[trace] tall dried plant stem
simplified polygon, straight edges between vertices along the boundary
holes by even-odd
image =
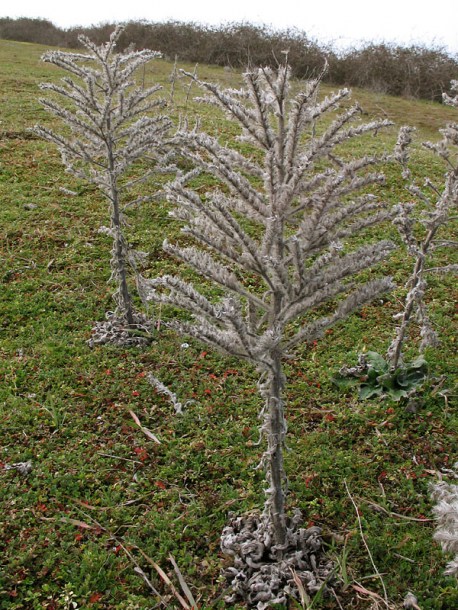
[[[127,274],[126,270],[128,266],[127,255],[127,250],[122,229],[121,210],[119,192],[116,179],[114,176],[114,160],[111,147],[109,147],[110,188],[111,192],[111,226],[113,230],[113,259],[112,266],[114,267],[113,271],[118,283],[118,306],[128,325],[133,325],[135,322],[132,300],[127,280]]]
[[[283,546],[286,540],[285,503],[285,492],[284,487],[286,478],[283,453],[286,430],[286,423],[284,411],[283,391],[285,382],[280,351],[276,349],[272,354],[272,367],[268,375],[267,419],[265,432],[267,437],[267,450],[266,455],[268,456],[267,477],[270,487],[268,491],[268,498],[265,508],[269,515],[274,527],[275,542],[277,546]]]
[[[410,289],[395,340],[392,344],[390,351],[390,362],[393,369],[398,367],[402,354],[402,350],[406,336],[407,331],[412,317],[414,315],[417,303],[416,295],[423,281],[423,273],[427,254],[431,242],[439,227],[435,226],[430,229],[427,235],[419,250],[410,281]]]
[[[445,129],[440,130],[443,135],[443,140],[435,144],[428,142],[423,143],[424,147],[432,151],[446,162],[448,169],[443,187],[437,188],[428,177],[424,184],[431,189],[436,199],[435,204],[413,183],[408,186],[408,190],[428,206],[427,212],[415,219],[411,215],[413,205],[400,206],[400,212],[395,221],[402,238],[415,261],[411,275],[407,285],[409,289],[403,313],[396,317],[400,320],[395,337],[388,349],[387,356],[393,369],[397,368],[402,358],[402,350],[411,320],[416,316],[420,324],[422,340],[420,351],[429,346],[437,346],[438,339],[429,319],[424,301],[424,296],[427,285],[426,274],[433,271],[438,272],[458,271],[458,264],[427,268],[426,263],[427,258],[432,255],[437,247],[457,247],[454,241],[437,241],[437,234],[441,228],[447,225],[457,207],[458,199],[458,167],[456,157],[452,152],[457,143],[458,124],[449,124]],[[396,147],[395,156],[404,168],[403,176],[410,178],[411,173],[407,165],[409,158],[408,150],[412,140],[411,136],[412,128],[402,126]],[[423,225],[426,234],[422,239],[415,236],[415,223]],[[451,98],[445,94],[444,102],[458,108],[458,96]],[[457,83],[452,83],[454,90],[458,87]]]

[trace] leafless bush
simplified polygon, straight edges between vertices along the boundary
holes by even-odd
[[[314,77],[321,72],[324,64],[328,64],[326,80],[336,85],[357,86],[388,94],[440,101],[450,81],[456,79],[458,74],[458,56],[452,56],[442,47],[427,48],[421,45],[401,46],[389,43],[376,44],[370,43],[363,47],[351,49],[340,55],[332,48],[310,38],[307,33],[298,29],[275,30],[266,26],[258,26],[248,23],[230,23],[215,27],[192,22],[185,23],[176,21],[157,23],[145,21],[130,21],[124,24],[124,31],[119,41],[119,48],[122,52],[131,46],[138,50],[147,48],[160,49],[164,56],[172,60],[176,57],[182,62],[202,63],[233,67],[238,69],[260,65],[276,68],[284,60],[284,52],[288,51],[288,60],[293,76],[300,78]],[[17,19],[5,18],[0,20],[0,38],[79,48],[79,36],[84,35],[100,45],[107,39],[117,24],[108,22],[85,28],[75,27],[65,30],[58,28],[48,21],[40,19]]]
[[[34,42],[39,44],[58,45],[62,38],[62,31],[51,22],[44,19],[27,18],[23,17],[16,19],[6,17],[0,19],[0,39],[15,40],[21,42]]]
[[[384,44],[370,44],[361,49],[353,49],[346,53],[334,67],[334,78],[340,83],[367,88],[386,94],[441,101],[443,91],[447,90],[449,82],[458,72],[458,63],[456,59],[447,54],[445,50],[439,47],[431,48],[415,45],[407,47]]]

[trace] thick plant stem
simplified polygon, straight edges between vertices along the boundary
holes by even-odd
[[[114,228],[115,235],[114,252],[116,260],[116,272],[118,284],[119,298],[123,315],[129,325],[134,325],[133,307],[131,298],[127,283],[126,264],[124,252],[123,235],[118,226]]]
[[[284,378],[280,352],[277,348],[272,355],[272,367],[269,372],[266,423],[265,430],[268,445],[267,452],[267,479],[269,483],[268,496],[265,507],[267,513],[273,525],[275,544],[282,547],[286,542],[285,486],[286,477],[284,468],[283,451],[286,429],[283,399]]]
[[[114,150],[114,145],[110,138],[106,141],[111,195],[111,222],[114,233],[113,256],[114,260],[112,261],[113,269],[118,285],[118,292],[123,316],[129,325],[134,325],[134,320],[132,302],[127,282],[125,247],[122,226],[120,208],[120,201],[115,169]],[[110,119],[108,116],[107,122],[108,130],[111,128]]]
[[[121,221],[118,190],[117,192],[116,184],[112,183],[112,216],[111,221],[114,234],[113,254],[114,258],[113,263],[115,275],[118,285],[119,298],[123,315],[129,325],[134,325],[134,320],[132,302],[127,282],[125,248],[121,225]]]

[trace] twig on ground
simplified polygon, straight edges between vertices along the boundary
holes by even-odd
[[[175,561],[171,555],[169,557],[176,573],[183,591],[191,605],[187,603],[177,590],[169,578],[158,564],[151,559],[141,548],[131,543],[130,547],[138,551],[147,562],[156,569],[161,578],[170,588],[175,598],[177,599],[184,610],[198,610],[197,604]],[[125,553],[134,566],[135,573],[139,574],[150,589],[160,600],[151,610],[163,605],[167,608],[170,606],[168,602],[156,589],[134,556],[125,545],[123,540],[104,527],[95,519],[90,515],[79,509],[80,511],[102,531],[106,533]],[[68,522],[72,522],[90,528],[88,524],[74,520],[65,518]]]
[[[424,523],[430,522],[435,520],[430,518],[424,517],[411,517],[394,512],[386,509],[380,505],[372,501],[362,498],[357,498],[362,501],[372,506],[378,510],[390,516],[392,516],[409,521]]]
[[[140,553],[144,558],[158,573],[161,578],[165,584],[169,586],[173,594],[179,602],[184,610],[192,610],[192,609],[176,589],[172,582],[162,568],[148,556],[139,548],[137,547]]]
[[[331,590],[338,605],[340,609],[340,610],[344,610],[342,605],[341,604],[339,599],[334,589],[331,589]]]
[[[131,462],[137,464],[143,465],[143,463],[137,460],[129,458],[125,458],[120,456],[116,456],[116,455],[99,452],[97,454],[103,457],[106,457],[123,461]]]
[[[387,608],[389,607],[388,597],[385,584],[381,575],[375,563],[371,552],[364,535],[363,529],[358,507],[354,499],[351,494],[346,480],[344,478],[344,483],[348,497],[349,497],[354,507],[356,515],[361,538],[375,572],[380,581],[383,590],[384,596],[384,601]]]
[[[5,464],[3,469],[4,471],[15,470],[21,474],[22,475],[28,475],[32,470],[32,461],[28,461],[24,462],[20,462],[12,464]]]
[[[412,559],[405,556],[397,553],[393,553],[393,555],[408,562],[412,564],[413,564],[417,563]]]
[[[132,417],[134,421],[139,427],[144,434],[150,439],[157,443],[157,444],[161,444],[160,440],[148,429],[142,425],[139,419],[135,413],[131,410],[129,410],[129,412]]]
[[[172,564],[179,581],[181,587],[187,598],[191,604],[193,609],[197,609],[197,604],[193,596],[191,591],[186,582],[176,562],[170,553],[169,559]]]

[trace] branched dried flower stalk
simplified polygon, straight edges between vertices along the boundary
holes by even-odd
[[[280,560],[300,538],[289,526],[285,508],[286,480],[283,456],[286,432],[283,359],[292,348],[322,335],[327,328],[345,318],[358,307],[391,288],[391,279],[385,277],[363,281],[358,273],[385,259],[394,247],[388,240],[352,247],[352,238],[363,230],[390,217],[392,212],[367,192],[370,187],[384,183],[384,176],[376,168],[387,156],[368,156],[349,160],[340,157],[342,144],[390,125],[387,121],[361,122],[359,105],[343,108],[317,136],[315,128],[317,121],[330,112],[335,111],[349,98],[349,90],[342,90],[317,102],[319,79],[312,80],[296,95],[291,94],[289,66],[282,66],[276,71],[262,69],[246,72],[244,91],[226,90],[188,74],[208,95],[202,100],[217,104],[241,126],[247,152],[221,144],[217,139],[199,130],[182,128],[176,137],[182,152],[200,171],[216,176],[224,187],[213,189],[203,197],[188,185],[198,170],[180,176],[167,187],[168,198],[175,206],[172,216],[183,222],[185,235],[197,244],[184,246],[163,243],[165,250],[191,267],[224,292],[220,300],[212,300],[196,285],[170,274],[143,282],[142,293],[150,300],[177,306],[191,315],[188,321],[171,321],[172,328],[255,365],[261,376],[259,387],[264,402],[262,431],[268,446],[263,458],[267,481],[265,509],[258,529],[259,535],[271,541],[261,554]]]
[[[151,198],[142,196],[129,201],[126,194],[140,181],[128,174],[133,165],[147,154],[159,163],[164,157],[164,139],[170,125],[169,119],[156,112],[165,104],[161,99],[151,99],[161,87],[157,85],[147,88],[136,86],[132,78],[139,68],[161,54],[155,51],[145,50],[120,54],[115,52],[116,44],[123,30],[122,26],[118,26],[106,44],[98,46],[84,36],[78,38],[86,49],[87,53],[73,53],[61,51],[49,51],[42,56],[43,61],[53,64],[70,74],[62,79],[62,84],[44,83],[40,85],[41,89],[53,95],[40,100],[45,109],[62,121],[69,129],[63,134],[42,126],[35,126],[35,132],[58,147],[66,170],[81,179],[93,185],[100,191],[110,204],[111,225],[110,230],[113,241],[111,264],[112,278],[117,284],[117,290],[114,296],[117,307],[116,315],[132,326],[136,321],[128,284],[128,268],[135,269],[135,253],[129,247],[124,235],[124,210],[129,206],[140,203]],[[141,176],[141,181],[145,181],[153,170]]]
[[[425,142],[424,146],[443,159],[448,167],[443,186],[437,187],[427,178],[424,185],[432,194],[428,195],[414,183],[410,184],[409,191],[428,206],[425,212],[417,218],[413,217],[414,204],[400,205],[400,212],[395,219],[395,223],[410,255],[414,258],[414,266],[407,284],[408,290],[403,311],[398,317],[400,322],[397,327],[395,337],[388,350],[387,355],[392,368],[396,369],[402,360],[402,350],[411,321],[415,319],[419,323],[422,340],[420,347],[421,353],[427,346],[436,346],[439,341],[428,315],[424,297],[427,285],[426,276],[428,272],[457,272],[458,264],[452,264],[440,267],[427,267],[427,260],[437,249],[445,247],[456,247],[457,243],[450,240],[438,240],[437,233],[448,224],[452,215],[456,213],[458,200],[458,123],[454,123],[441,130],[444,139],[437,143]],[[404,168],[404,176],[410,178],[410,172],[407,167],[412,128],[402,127],[400,133],[396,149],[396,158]],[[458,107],[458,95],[453,98],[445,94],[444,99],[445,103]],[[421,224],[425,230],[420,238],[416,236],[416,224]],[[458,82],[453,82],[453,88],[458,91]]]

